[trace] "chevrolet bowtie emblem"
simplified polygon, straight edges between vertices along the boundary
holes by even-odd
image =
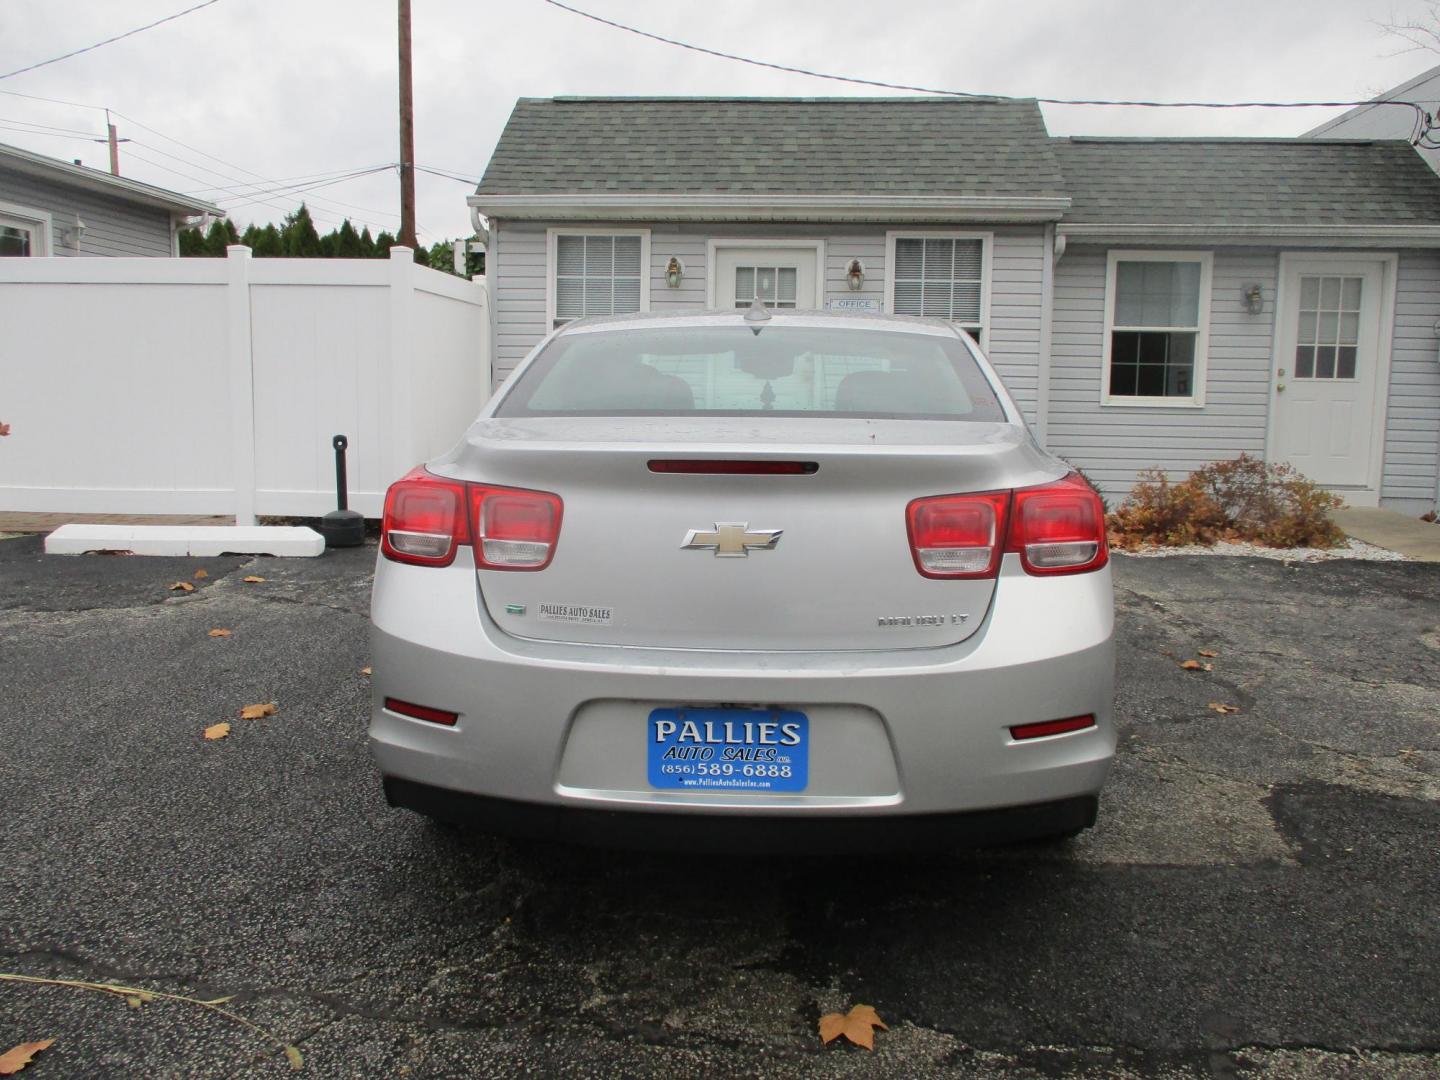
[[[778,544],[783,530],[749,529],[748,523],[716,522],[714,530],[689,530],[681,548],[712,549],[717,557],[747,557],[750,549],[772,549]]]

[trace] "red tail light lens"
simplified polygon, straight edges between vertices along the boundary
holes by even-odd
[[[382,526],[381,543],[383,555],[396,561],[427,566],[445,566],[451,563],[459,546],[470,541],[465,504],[465,484],[436,476],[417,467],[387,490]]]
[[[458,720],[458,713],[386,697],[384,701],[384,708],[389,711],[413,718],[447,726],[454,726]]]
[[[1016,740],[1034,739],[1083,730],[1097,726],[1093,714],[1075,717],[1032,723],[1010,727],[1011,737]]]
[[[382,553],[391,560],[417,565],[443,567],[452,563],[459,547],[474,542],[476,567],[507,570],[541,570],[551,562],[558,539],[563,507],[560,497],[550,493],[463,483],[434,475],[420,466],[391,486],[386,495],[381,537]]]
[[[907,523],[912,555],[921,575],[933,578],[962,579],[993,577],[997,571],[1003,552],[1010,492],[939,496],[913,500],[907,507]]]
[[[476,562],[481,568],[513,570],[539,570],[550,564],[561,527],[563,504],[559,497],[551,493],[476,485],[469,486],[476,541]]]
[[[1099,569],[1108,561],[1104,508],[1099,496],[1075,473],[1046,486],[1016,490],[1007,550],[1018,553],[1027,572],[1039,575],[1076,573]]]

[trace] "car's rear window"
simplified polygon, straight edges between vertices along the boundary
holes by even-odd
[[[558,336],[537,357],[498,404],[497,417],[586,415],[611,416],[749,415],[931,419],[1002,421],[1005,413],[975,359],[957,337],[843,328],[690,326],[592,332]]]

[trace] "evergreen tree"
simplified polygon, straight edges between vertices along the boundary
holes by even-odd
[[[375,257],[384,258],[388,258],[390,248],[395,245],[396,241],[394,237],[387,231],[382,230],[375,239]]]
[[[361,258],[365,257],[364,247],[361,234],[357,234],[348,218],[345,218],[335,236],[333,256],[343,258]]]
[[[266,224],[263,228],[255,229],[253,240],[250,244],[254,257],[282,257],[286,255],[283,239],[281,234],[274,224]]]
[[[320,240],[307,206],[302,202],[298,209],[285,217],[281,233],[283,256],[288,257],[312,258],[321,256]]]
[[[359,239],[360,253],[359,257],[364,258],[373,258],[377,257],[377,249],[375,241],[370,232],[367,224],[361,232]]]
[[[197,228],[187,228],[179,231],[177,235],[179,253],[181,257],[202,257],[208,254],[205,244],[204,234]]]
[[[233,223],[227,218],[222,218],[213,222],[205,237],[205,254],[211,257],[225,258],[227,246],[239,243],[239,235]]]

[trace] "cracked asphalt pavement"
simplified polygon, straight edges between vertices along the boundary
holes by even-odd
[[[599,852],[447,832],[385,805],[363,742],[368,698],[365,626],[373,546],[312,560],[43,557],[38,538],[0,540],[0,969],[34,976],[115,982],[204,999],[234,995],[225,1008],[304,1052],[305,1074],[322,1077],[1437,1077],[1440,1062],[1440,565],[1344,562],[1298,565],[1238,558],[1117,559],[1120,751],[1098,827],[1074,842],[894,860],[874,849],[839,857],[744,860]],[[293,1075],[279,1048],[240,1023],[179,1001],[143,1004],[69,987],[0,982],[0,1046],[54,1037],[25,1077],[277,1077]],[[819,1014],[867,1002],[890,1024],[873,1053],[816,1039]],[[1209,674],[1179,668],[1202,647],[1219,653]],[[276,701],[269,719],[238,721],[241,705]],[[229,718],[231,736],[207,743],[201,730]]]

